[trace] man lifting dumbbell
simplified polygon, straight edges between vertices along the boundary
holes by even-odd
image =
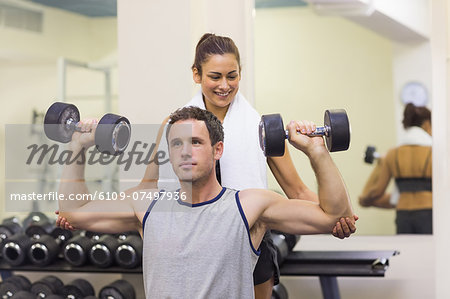
[[[81,126],[79,126],[80,116],[79,111],[75,105],[61,102],[56,102],[49,107],[46,113],[44,120],[44,130],[47,137],[52,140],[64,143],[70,142],[74,132],[88,132]],[[98,123],[95,136],[96,149],[100,152],[113,155],[119,155],[124,152],[129,143],[131,131],[130,123],[127,118],[109,113],[103,116]]]
[[[313,131],[314,124],[307,122],[291,122],[288,126],[290,134],[289,141],[308,156],[318,179],[319,191],[319,204],[301,200],[287,200],[280,195],[268,190],[252,189],[237,191],[221,187],[216,178],[214,164],[223,154],[223,130],[221,122],[210,112],[195,107],[186,107],[172,114],[167,136],[171,163],[182,187],[177,192],[186,195],[186,201],[176,200],[151,200],[139,201],[128,199],[107,204],[98,201],[72,202],[60,201],[60,214],[78,228],[113,233],[138,229],[144,233],[144,278],[147,297],[231,298],[253,298],[252,271],[258,256],[257,249],[266,230],[271,228],[295,234],[331,233],[336,221],[342,216],[351,218],[353,214],[347,192],[339,172],[325,149],[323,139],[294,133],[299,130]],[[74,163],[64,166],[60,189],[64,194],[89,192],[84,181],[84,164]],[[69,147],[76,152],[82,151],[88,145],[93,145],[94,127],[92,133],[83,135],[92,136],[89,140],[74,134]],[[172,208],[183,213],[171,213]],[[153,193],[158,190],[146,190]],[[190,129],[182,130],[187,125]]]

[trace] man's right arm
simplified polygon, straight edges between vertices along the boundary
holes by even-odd
[[[133,206],[130,200],[104,201],[98,200],[91,200],[92,196],[87,187],[85,180],[85,152],[94,144],[95,136],[96,121],[79,122],[83,132],[73,132],[72,140],[68,145],[69,149],[74,157],[78,157],[77,160],[64,166],[62,173],[59,189],[59,193],[64,195],[64,200],[58,200],[59,210],[59,216],[67,220],[70,224],[76,228],[108,233],[112,233],[138,229],[140,225]],[[69,200],[76,197],[85,199],[83,200]]]
[[[76,163],[69,165],[63,169],[62,177],[59,192],[66,195],[73,194],[90,194],[84,180],[84,171],[85,166],[81,157]],[[56,225],[66,229],[86,229],[85,227],[92,218],[84,219],[84,215],[74,214],[73,212],[77,209],[88,203],[90,201],[76,201],[65,203],[59,207],[64,211],[57,211],[58,217]],[[151,163],[147,165],[144,176],[138,185],[127,190],[125,194],[133,199],[132,192],[143,192],[142,190],[154,189],[149,192],[155,192],[158,186],[159,172],[159,168],[158,163]],[[87,142],[84,146],[91,146],[95,140],[93,138],[95,131],[85,135],[75,132],[71,143],[69,143],[69,147],[75,154],[85,150],[80,148],[80,145],[76,142]],[[137,212],[138,219],[142,218],[141,216],[148,206],[148,202],[130,202]],[[169,117],[166,117],[160,126],[155,144],[157,150],[163,137],[165,127],[169,121]],[[106,222],[95,223],[97,229],[108,229],[112,226]],[[157,151],[156,149],[149,160],[153,162]],[[82,140],[80,140],[81,137],[86,137]],[[85,127],[86,132],[89,129]],[[75,222],[71,220],[76,218]],[[69,216],[67,212],[71,212]],[[70,217],[70,222],[67,217]]]
[[[95,144],[95,130],[97,122],[96,120],[88,120],[86,121],[79,121],[79,127],[81,128],[82,132],[75,131],[72,136],[72,140],[68,144],[68,149],[72,156],[73,157],[77,157],[76,161],[72,161],[71,163],[65,164],[63,168],[58,192],[64,195],[64,200],[58,201],[60,214],[62,212],[73,210],[81,207],[89,201],[87,200],[68,200],[78,194],[87,199],[89,194],[89,191],[86,184],[84,175],[85,169],[86,153],[91,146]]]

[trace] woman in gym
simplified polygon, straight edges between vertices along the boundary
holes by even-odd
[[[400,142],[400,146],[390,149],[384,157],[379,159],[366,184],[362,194],[359,199],[360,204],[365,207],[372,206],[384,208],[396,208],[396,225],[398,234],[432,234],[432,153],[431,122],[431,111],[425,107],[418,107],[409,102],[404,109],[403,125],[406,131]],[[392,196],[385,191],[391,179],[395,179],[395,190]]]

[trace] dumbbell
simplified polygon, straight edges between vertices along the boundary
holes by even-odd
[[[16,217],[11,217],[9,218],[5,218],[0,225],[0,255],[6,240],[7,239],[16,234],[24,232],[23,231],[21,224],[20,226],[19,219]]]
[[[45,247],[40,244],[45,244],[45,242],[49,242],[49,239],[53,239],[50,235],[54,229],[54,225],[47,217],[39,216],[35,215],[33,220],[29,223],[25,230],[25,234],[30,238],[30,243],[26,243],[26,247],[20,243],[16,243],[21,249],[20,254],[27,254],[28,260],[37,265],[43,266],[48,264],[48,256],[43,256],[44,252],[41,250]]]
[[[23,227],[26,231],[14,235],[5,240],[1,249],[2,252],[2,256],[7,263],[13,266],[17,266],[25,264],[27,261],[27,252],[28,252],[33,240],[38,238],[43,235],[50,234],[54,226],[49,220],[47,216],[40,212],[31,212],[23,221]]]
[[[44,219],[48,219],[46,215],[40,212],[30,212],[27,216],[23,221],[23,226],[21,226],[17,217],[13,217],[7,218],[3,220],[0,226],[0,252],[3,252],[3,247],[7,239],[17,234],[24,233],[24,228],[28,227],[35,222],[40,221]]]
[[[114,155],[119,155],[124,152],[130,140],[131,128],[129,120],[122,116],[108,113],[101,118],[96,129],[95,136],[95,143],[98,151],[104,153]],[[80,113],[78,109],[75,105],[61,102],[55,102],[50,106],[45,115],[44,120],[44,131],[47,137],[52,140],[64,143],[70,142],[75,131],[80,131],[80,128],[77,126],[80,120]]]
[[[48,217],[44,213],[36,211],[32,211],[34,212],[31,212],[23,219],[22,224],[23,228],[25,229],[30,226],[30,224],[41,221],[45,220],[49,221]]]
[[[373,163],[375,159],[379,159],[381,156],[377,151],[376,153],[376,148],[373,146],[369,146],[371,145],[367,146],[365,153],[364,160],[365,163],[371,164]]]
[[[5,218],[0,225],[0,239],[4,240],[13,235],[18,233],[23,232],[22,225],[21,227],[19,219],[16,217],[8,217],[10,218]]]
[[[275,230],[271,230],[271,233],[274,234],[283,235],[288,248],[288,251],[291,252],[300,239],[301,236],[299,235],[290,234]]]
[[[135,290],[134,288],[128,281],[120,279],[115,281],[110,284],[105,286],[100,290],[99,295],[100,299],[136,299]]]
[[[101,234],[87,231],[68,240],[63,249],[63,257],[68,263],[74,266],[81,266],[85,264],[88,259],[95,265],[102,267],[106,267],[111,266],[115,259],[119,266],[126,268],[134,268],[140,264],[142,255],[142,240],[139,240],[131,234],[127,236],[122,234],[115,237],[105,234]]]
[[[143,243],[142,239],[138,233],[131,233],[127,234],[122,234],[118,236],[119,241],[119,245],[115,252],[115,260],[118,266],[124,268],[134,268],[140,265],[142,258],[142,251]]]
[[[55,294],[51,294],[46,297],[44,298],[47,299],[67,299],[67,298],[62,296],[62,295]],[[88,297],[83,298],[86,299],[90,297]]]
[[[35,299],[36,297],[31,292],[22,290],[13,295],[12,297],[8,297],[8,298],[13,299]]]
[[[9,298],[21,291],[29,291],[31,286],[31,281],[30,283],[29,279],[24,276],[20,275],[14,275],[4,280],[0,285],[0,298]]]
[[[116,261],[118,265],[124,268],[134,268],[140,264],[142,256],[142,241],[138,233],[139,232],[127,232],[115,235],[105,234],[96,239],[89,250],[88,253],[91,264],[104,268],[111,266]]]
[[[51,263],[56,259],[61,251],[61,249],[68,240],[72,238],[72,232],[68,230],[63,229],[56,227],[52,230],[50,235],[43,235],[33,240],[28,251],[28,257],[31,262],[36,265],[43,266],[49,265]]]
[[[34,294],[35,298],[47,298],[52,294],[59,294],[61,291],[64,285],[62,281],[57,277],[53,275],[48,275],[39,280],[35,282],[31,285],[30,292]]]
[[[70,264],[74,266],[81,266],[85,264],[88,260],[88,251],[92,246],[94,242],[99,239],[101,234],[91,232],[85,231],[71,238],[65,245],[63,249],[63,255],[65,260]]]
[[[92,264],[99,267],[104,268],[111,266],[114,262],[114,254],[117,249],[119,245],[119,241],[114,236],[107,234],[100,236],[100,237],[92,246],[89,250],[89,259]]]
[[[62,294],[64,298],[78,299],[82,299],[88,296],[94,296],[95,292],[93,287],[87,280],[83,279],[75,279],[68,284],[63,286],[61,290],[61,294]]]
[[[3,241],[9,237],[18,233],[22,233],[24,228],[28,228],[32,224],[36,222],[40,221],[44,219],[48,219],[46,215],[40,212],[30,212],[27,216],[23,221],[23,226],[20,225],[20,221],[17,217],[13,217],[5,218],[0,225],[0,241]]]
[[[24,221],[24,223],[28,223],[28,228],[27,226],[24,233],[19,233],[12,236],[5,240],[3,244],[2,251],[2,256],[5,261],[9,264],[13,266],[17,266],[25,264],[27,260],[28,253],[32,244],[34,240],[38,239],[42,236],[50,234],[53,228],[53,224],[50,223],[46,217],[42,217],[36,218],[36,216],[34,220]]]
[[[300,236],[285,233],[276,231],[271,231],[271,238],[277,251],[277,257],[278,265],[280,265],[281,266],[284,261],[289,254],[293,249],[295,245],[298,241],[300,238]]]
[[[327,148],[331,152],[348,150],[350,142],[350,125],[346,111],[342,109],[336,109],[334,110],[326,110],[324,116],[324,127],[316,127],[316,130],[307,136],[325,136]],[[260,146],[266,156],[283,156],[285,151],[285,139],[289,138],[288,132],[284,127],[281,115],[279,114],[271,114],[267,115],[263,115],[259,124],[259,138]]]
[[[284,285],[280,282],[280,283],[274,286],[273,289],[271,299],[288,299],[288,294],[287,290]]]
[[[47,235],[51,234],[54,228],[54,223],[51,223],[48,218],[42,218],[37,221],[34,221],[29,224],[25,229],[25,234],[32,238],[38,239],[40,236]]]
[[[27,261],[27,252],[30,246],[32,241],[30,237],[24,233],[20,233],[12,236],[5,240],[4,244],[2,248],[2,256],[5,262],[12,266],[19,266],[25,264]]]

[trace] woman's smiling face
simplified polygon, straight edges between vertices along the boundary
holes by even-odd
[[[222,55],[217,54],[211,55],[207,61],[202,64],[202,74],[199,74],[198,70],[194,68],[193,72],[194,80],[197,83],[201,84],[201,85],[206,107],[209,111],[209,107],[222,108],[228,107],[234,98],[239,88],[240,74],[240,68],[235,56],[232,54],[227,53]]]

